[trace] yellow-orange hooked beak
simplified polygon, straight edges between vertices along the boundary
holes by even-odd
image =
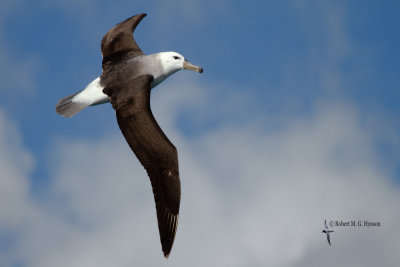
[[[203,68],[192,64],[186,60],[185,59],[183,66],[184,69],[186,69],[198,72],[198,73],[202,73],[203,72]]]

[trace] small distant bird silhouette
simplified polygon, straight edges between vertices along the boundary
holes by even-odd
[[[327,240],[329,244],[330,245],[331,245],[330,238],[330,233],[334,232],[333,230],[329,230],[325,219],[324,226],[325,224],[325,228],[322,232],[322,233],[326,233],[327,235]]]

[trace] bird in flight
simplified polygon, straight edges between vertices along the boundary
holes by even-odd
[[[56,104],[56,112],[65,117],[71,117],[87,107],[104,103],[110,102],[115,110],[118,124],[121,131],[130,147],[147,172],[151,182],[155,201],[160,239],[164,256],[168,257],[171,251],[177,228],[181,193],[177,150],[160,128],[153,115],[150,106],[150,91],[168,77],[179,70],[186,69],[202,73],[203,69],[188,62],[181,54],[174,52],[162,52],[149,55],[145,55],[134,40],[133,33],[136,27],[147,14],[137,14],[118,24],[106,33],[101,42],[101,51],[103,56],[102,67],[102,74],[90,83],[84,90],[63,98]]]
[[[325,228],[322,232],[322,233],[326,233],[327,237],[327,242],[328,240],[329,245],[331,245],[330,238],[330,233],[334,232],[333,230],[329,230],[327,225],[326,220],[325,220],[324,224]]]

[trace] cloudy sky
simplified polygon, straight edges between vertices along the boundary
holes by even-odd
[[[396,266],[400,265],[400,232],[398,226],[400,219],[400,74],[399,1],[380,1],[195,1],[179,0],[165,1],[37,0],[1,0],[0,5],[0,237],[0,265],[17,267],[168,266]],[[135,37],[144,53],[177,50],[192,62],[205,68],[203,75],[183,70],[167,80],[152,92],[152,108],[156,119],[179,151],[182,197],[179,225],[173,250],[168,261],[162,255],[151,186],[144,170],[131,152],[119,130],[110,104],[90,108],[68,120],[55,113],[54,106],[60,98],[80,90],[101,73],[100,41],[104,34],[117,23],[132,15],[144,12],[148,14],[136,30]],[[328,245],[323,231],[325,221],[333,223],[332,246]],[[362,226],[337,226],[341,222],[360,221]],[[364,221],[377,222],[381,226],[365,227]]]

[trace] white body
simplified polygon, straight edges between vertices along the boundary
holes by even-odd
[[[147,74],[151,74],[154,78],[152,85],[152,89],[165,79],[177,71],[184,68],[184,62],[185,60],[183,56],[175,52],[163,52],[150,55],[145,55],[136,57],[131,60],[140,64],[140,71],[136,73],[132,73],[132,77],[126,77],[129,78],[133,78],[140,75]],[[85,108],[91,106],[105,103],[110,101],[108,96],[102,92],[104,88],[101,84],[101,79],[98,77],[85,87],[85,89],[80,92],[62,99],[57,104],[56,109],[58,113],[66,117],[71,117]]]
[[[85,87],[86,88],[79,93],[75,95],[72,101],[77,102],[86,103],[89,105],[95,105],[104,103],[109,102],[109,99],[107,95],[103,93],[103,89],[104,89],[100,84],[100,77],[98,77]]]
[[[152,83],[152,89],[156,86],[169,76],[177,71],[183,67],[177,66],[172,65],[174,64],[167,64],[170,62],[163,62],[163,57],[165,57],[165,54],[178,54],[173,52],[165,52],[163,53],[159,53],[146,56],[140,56],[131,60],[134,61],[139,61],[143,66],[140,72],[135,74],[134,76],[137,76],[145,74],[150,74],[154,77],[154,81]],[[89,103],[87,104],[91,105],[96,105],[105,103],[110,101],[107,95],[102,92],[104,88],[100,83],[100,77],[97,78],[87,85],[87,87],[79,93],[73,98],[73,101]],[[183,60],[183,56],[177,55],[180,56]]]

